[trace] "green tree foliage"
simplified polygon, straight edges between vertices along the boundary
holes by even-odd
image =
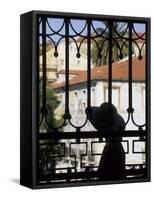
[[[98,44],[98,47],[97,45],[95,42],[93,42],[92,55],[93,62],[95,66],[101,66],[107,64],[108,64],[109,50],[109,41],[101,37],[97,37],[96,40]],[[113,39],[112,46],[112,62],[116,62],[123,58],[123,57],[128,56],[128,42],[124,42],[125,40],[121,38],[118,38],[117,41],[120,47],[123,46],[121,53],[117,45],[117,44]],[[126,23],[115,22],[113,23],[114,29],[112,29],[112,36],[113,38],[117,38],[119,36],[115,33],[117,32],[120,35],[127,37],[128,33],[127,31],[125,32]],[[103,36],[106,38],[110,37],[109,36],[109,31],[108,29],[104,32]],[[96,31],[100,34],[106,29],[104,28],[97,28]],[[103,22],[106,28],[107,24],[106,22],[105,22]],[[99,45],[100,49],[98,48]]]
[[[44,165],[40,164],[40,171],[41,175],[42,173],[44,174],[49,173],[45,170],[50,167],[51,173],[55,173],[56,157],[55,159],[54,154],[57,154],[57,147],[55,144],[59,141],[55,140],[43,140],[41,141],[40,141],[42,145],[40,145],[40,149],[39,153],[40,157],[40,163],[44,163],[42,164]],[[56,127],[60,124],[62,123],[62,119],[57,120],[55,116],[55,109],[59,106],[60,102],[53,89],[47,87],[46,90],[46,102],[47,118],[48,122],[51,127]],[[42,78],[40,78],[39,87],[40,85],[39,92],[40,90],[39,100],[39,104],[40,110],[39,112],[41,120],[42,115],[41,111],[43,106],[42,103]],[[52,131],[44,119],[40,127],[40,131],[43,132],[45,132]],[[60,130],[62,131],[63,129],[61,128]],[[43,165],[43,169],[42,167]]]
[[[46,104],[47,116],[47,120],[50,126],[53,127],[57,127],[58,125],[62,123],[62,119],[56,119],[55,115],[55,111],[58,106],[59,106],[60,102],[58,98],[55,93],[55,92],[52,88],[48,88],[47,86],[46,91]],[[42,101],[42,77],[40,80],[40,119],[41,117]],[[41,126],[40,129],[47,131],[51,130],[50,129],[46,122],[44,121]]]

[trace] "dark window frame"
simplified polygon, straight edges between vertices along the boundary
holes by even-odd
[[[31,117],[30,128],[28,135],[28,139],[26,144],[31,143],[29,154],[22,151],[23,148],[21,144],[21,157],[22,159],[24,155],[27,159],[30,154],[31,159],[29,160],[27,165],[21,158],[21,180],[21,184],[33,188],[56,187],[78,186],[85,185],[93,185],[113,183],[141,182],[146,181],[150,181],[150,127],[151,129],[150,122],[150,71],[150,18],[133,17],[115,16],[100,15],[82,14],[53,12],[39,11],[33,11],[26,14],[21,15],[21,23],[25,23],[25,27],[21,26],[21,31],[25,29],[26,31],[26,25],[29,29],[29,35],[21,32],[23,38],[31,40],[29,44],[26,48],[31,51],[31,56],[30,54],[31,61],[28,68],[30,70],[28,76],[29,76],[28,80],[31,80],[31,85],[30,87],[32,92],[31,94],[31,100],[28,104],[32,106],[31,115],[29,112],[25,117],[25,122],[30,114]],[[70,19],[68,18],[75,19],[100,20],[108,20],[111,24],[113,20],[114,21],[140,23],[145,23],[147,26],[147,32],[146,59],[146,116],[147,126],[146,124],[147,140],[146,150],[147,154],[147,174],[145,178],[139,179],[127,180],[105,181],[92,181],[88,180],[88,178],[86,182],[69,182],[69,180],[64,183],[53,183],[47,182],[46,184],[38,183],[39,178],[38,165],[39,149],[39,145],[38,141],[41,139],[51,139],[51,134],[49,133],[45,134],[45,136],[39,135],[39,128],[38,124],[39,120],[39,81],[39,77],[38,62],[39,64],[38,39],[37,35],[38,29],[38,17],[40,16],[61,18]],[[64,133],[57,136],[56,132],[52,134],[52,139],[67,139],[71,138],[80,141],[81,138],[88,138],[90,134],[86,132],[70,133]],[[97,132],[90,136],[94,138],[100,138],[102,137],[101,133]],[[27,136],[21,133],[21,141],[22,145]],[[25,173],[24,164],[28,166],[27,177],[22,174]],[[133,136],[137,133],[134,131],[128,132],[126,131],[129,136]],[[21,42],[21,52],[26,44],[22,39]],[[88,75],[89,94],[90,96],[90,71]],[[21,60],[21,67],[26,66],[28,61],[23,64]],[[26,101],[23,94],[23,98],[21,95],[21,102]],[[24,76],[24,74],[21,70],[21,80]],[[69,86],[66,79],[66,91]],[[113,89],[112,88],[112,84],[109,84],[109,90]],[[24,126],[23,122],[21,122],[21,131]],[[21,115],[23,116],[22,112],[26,111],[25,109],[21,109]],[[109,63],[109,68],[112,68],[112,62]],[[112,81],[112,73],[108,76]],[[109,101],[111,101],[111,94],[109,94]],[[66,112],[66,117],[69,117],[69,113]],[[26,58],[22,54],[21,59]],[[90,54],[90,45],[89,47],[88,54]],[[68,52],[66,50],[66,56],[68,56]],[[48,182],[50,178],[46,176]],[[90,60],[88,60],[89,64],[90,69]],[[88,170],[86,173],[91,174]],[[28,148],[28,146],[24,146],[24,148]],[[66,71],[70,70],[67,67]],[[90,99],[88,103],[90,106]],[[144,133],[143,136],[144,139]]]

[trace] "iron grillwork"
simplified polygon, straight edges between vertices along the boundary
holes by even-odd
[[[36,160],[36,183],[39,187],[49,185],[53,186],[68,185],[96,184],[112,182],[125,182],[142,181],[148,179],[149,175],[149,150],[150,140],[149,131],[150,129],[149,124],[149,69],[150,65],[149,58],[149,21],[146,19],[138,18],[84,15],[70,15],[50,13],[48,14],[37,13],[36,17],[37,29],[36,39],[37,53],[37,96],[37,120],[36,128],[37,126],[36,149],[37,153]],[[127,84],[127,92],[128,97],[127,102],[125,122],[125,128],[121,129],[102,130],[90,129],[85,131],[84,128],[90,124],[90,120],[85,111],[92,108],[92,89],[94,82],[92,67],[93,69],[93,45],[97,51],[97,57],[102,63],[102,51],[106,48],[107,60],[106,62],[107,70],[106,80],[100,80],[106,82],[107,88],[107,101],[109,105],[114,104],[113,97],[113,85],[119,81],[123,84]],[[80,59],[85,53],[86,57],[86,69],[84,70],[85,76],[86,105],[83,110],[85,117],[82,123],[74,123],[70,104],[72,100],[70,92],[75,86],[71,84],[70,63],[71,52],[70,45],[71,41],[75,46],[75,55],[74,59]],[[125,160],[124,167],[124,176],[114,177],[112,169],[104,169],[103,174],[112,174],[113,177],[108,177],[102,176],[99,170],[100,161],[106,155],[102,151],[111,139],[116,144],[122,145]],[[48,63],[49,65],[48,56],[49,57],[47,48],[52,49],[52,59],[58,59],[61,49],[64,56],[64,79],[60,88],[54,86],[58,79],[49,82],[48,76],[49,72]],[[135,113],[133,86],[136,82],[145,86],[145,95],[144,97],[145,105],[143,114],[145,119],[143,123],[136,122]],[[117,58],[119,63],[127,55],[127,78],[114,80],[113,67],[114,63],[113,58],[115,45],[117,49]],[[56,109],[48,97],[48,90],[54,91],[55,99],[63,90],[64,102],[60,123],[53,123],[55,115]],[[144,67],[144,80],[135,80],[133,68],[134,55],[134,48],[136,48],[138,53],[137,58],[140,62],[145,58]],[[126,157],[141,155],[140,162],[131,161]],[[116,29],[117,23],[124,26],[120,34]],[[136,29],[140,25],[144,27],[141,34]],[[64,127],[72,127],[71,131],[66,131]],[[130,122],[133,127],[129,130],[127,127]],[[82,49],[83,43],[85,46],[85,52],[83,53]],[[83,25],[80,31],[78,31],[81,22]],[[99,26],[102,22],[102,31],[99,30]],[[53,121],[49,118],[53,114]],[[123,51],[126,45],[127,52]],[[137,42],[141,40],[142,46]],[[55,74],[59,71],[56,69]],[[58,102],[61,103],[62,99]]]

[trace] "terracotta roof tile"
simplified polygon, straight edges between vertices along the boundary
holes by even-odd
[[[69,74],[74,75],[78,75],[86,71],[84,70],[69,70]],[[58,71],[57,74],[65,74],[65,70],[63,69],[62,69]]]
[[[128,60],[126,60],[126,61],[114,63],[112,65],[112,78],[115,82],[117,80],[119,81],[126,80],[124,81],[128,80]],[[137,81],[144,81],[145,79],[145,56],[141,59],[143,60],[139,60],[137,57],[133,57],[132,60],[132,80]],[[108,80],[108,65],[106,65],[99,67],[95,67],[91,69],[91,80]],[[87,71],[82,71],[78,76],[73,78],[69,80],[69,85],[73,85],[85,82],[87,81]],[[63,87],[65,86],[65,82],[61,82],[63,83],[53,83],[48,86],[50,87],[55,88],[54,89]]]

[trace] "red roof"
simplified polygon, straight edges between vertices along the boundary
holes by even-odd
[[[69,70],[69,74],[72,75],[78,75],[84,72],[84,70]],[[63,69],[62,69],[58,71],[57,74],[65,74],[65,70]]]
[[[119,81],[126,80],[124,81],[128,80],[128,60],[124,61],[123,61],[115,63],[112,64],[112,80],[114,81],[118,80]],[[132,60],[132,80],[135,81],[144,81],[145,79],[145,56],[141,59],[143,60],[139,60],[137,57],[133,57]],[[108,79],[108,65],[106,65],[99,67],[95,67],[91,69],[91,80],[103,80],[107,81]],[[82,71],[79,75],[69,80],[69,85],[73,85],[85,82],[87,81],[87,71]],[[49,84],[49,87],[55,88],[54,89],[63,87],[65,86],[65,82],[61,82],[63,83],[55,83]]]

